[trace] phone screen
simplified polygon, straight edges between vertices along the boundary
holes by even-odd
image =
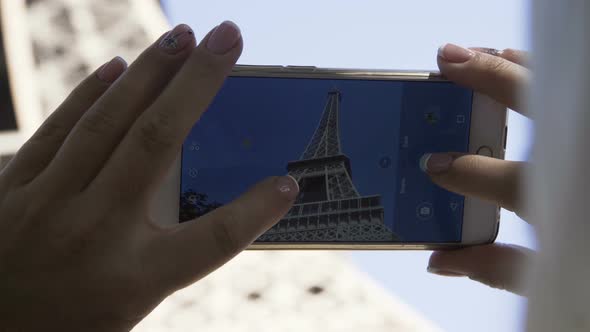
[[[183,146],[180,197],[180,222],[198,217],[229,202],[260,180],[272,175],[292,175],[299,183],[300,193],[294,206],[285,217],[259,238],[258,242],[320,243],[333,242],[364,243],[383,242],[426,243],[455,243],[461,241],[464,198],[436,186],[420,168],[420,159],[425,153],[444,152],[468,152],[472,91],[448,82],[301,78],[229,77],[206,113],[193,128]]]

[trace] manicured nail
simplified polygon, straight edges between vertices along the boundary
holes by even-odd
[[[453,63],[463,63],[469,60],[474,56],[474,52],[465,48],[449,43],[442,46],[438,49],[438,56],[448,62]]]
[[[477,48],[472,48],[480,52],[488,54],[495,56],[501,56],[503,52],[502,50],[497,50],[499,49],[480,47],[475,47]]]
[[[112,83],[127,69],[127,64],[125,60],[118,56],[104,64],[97,72],[97,77],[101,80],[107,83]]]
[[[172,54],[176,54],[183,50],[188,45],[194,40],[194,32],[188,25],[184,24],[178,25],[163,38],[160,42],[159,46],[167,53]]]
[[[277,178],[276,183],[277,188],[280,194],[293,201],[297,196],[299,192],[299,186],[297,181],[291,176],[288,175]]]
[[[234,47],[241,37],[241,33],[239,27],[234,23],[230,21],[225,21],[215,28],[214,29],[212,34],[211,34],[207,43],[207,48],[214,53],[219,54],[224,54],[234,48]]]
[[[421,170],[428,173],[440,173],[448,170],[453,162],[453,158],[449,154],[441,153],[437,153],[433,154],[427,153],[421,157],[419,162]]]
[[[458,273],[441,269],[434,267],[428,266],[427,268],[427,272],[438,275],[442,276],[455,277],[462,277],[465,275]]]

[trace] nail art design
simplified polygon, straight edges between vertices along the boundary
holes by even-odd
[[[192,35],[194,34],[191,28],[187,30],[176,33],[172,32],[161,41],[160,46],[164,48],[172,49],[176,49],[180,47],[180,43],[179,42],[184,34]]]
[[[486,53],[495,56],[500,56],[502,53],[502,51],[497,49],[491,48],[478,48],[477,50],[483,53]]]

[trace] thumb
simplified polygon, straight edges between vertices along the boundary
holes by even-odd
[[[428,272],[445,276],[466,276],[471,279],[495,288],[507,290],[520,295],[524,295],[524,285],[522,281],[522,277],[534,251],[520,246],[500,244],[485,245],[469,247],[456,250],[437,251],[432,254],[429,261]]]
[[[186,286],[198,280],[222,265],[247,247],[264,232],[275,224],[288,212],[296,198],[299,191],[297,181],[290,176],[269,178],[257,184],[234,201],[199,218],[182,224],[168,232],[152,240],[150,257],[152,269],[157,279],[173,290]]]

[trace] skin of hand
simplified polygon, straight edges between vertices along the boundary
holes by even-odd
[[[438,64],[442,74],[456,83],[487,95],[515,110],[524,114],[521,97],[531,74],[525,66],[527,61],[525,52],[509,49],[501,51],[487,48],[477,48],[467,49],[451,44],[446,44],[439,49]],[[522,216],[524,212],[521,197],[521,182],[527,166],[525,162],[506,161],[482,156],[461,154],[451,152],[432,154],[426,164],[426,171],[435,183],[446,189],[463,195],[475,197],[495,203]],[[534,251],[520,246],[496,243],[453,250],[435,251],[430,258],[428,268],[429,272],[445,276],[465,276],[495,288],[504,289],[522,295],[526,292],[520,279]]]
[[[299,190],[296,180],[286,176],[266,179],[232,202],[198,219],[172,227],[162,227],[147,215],[149,202],[175,159],[188,132],[208,106],[241,54],[243,43],[239,28],[227,20],[214,28],[197,47],[193,31],[186,25],[179,25],[148,47],[128,69],[125,61],[118,57],[105,64],[81,83],[23,146],[0,174],[0,330],[89,331],[128,331],[170,294],[202,278],[236,255],[281,218],[290,208]]]

